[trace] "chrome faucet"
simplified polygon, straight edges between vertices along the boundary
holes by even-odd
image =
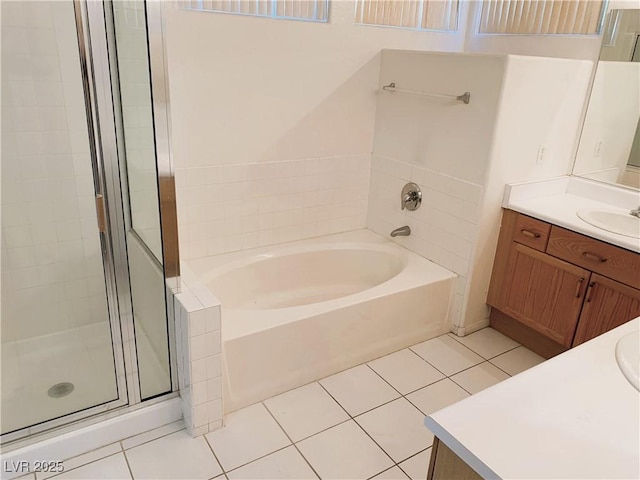
[[[391,237],[402,236],[408,236],[411,234],[411,230],[409,226],[403,226],[393,230],[390,234]]]
[[[403,188],[401,192],[401,210],[406,210],[413,211],[417,210],[420,206],[422,201],[422,193],[419,186],[416,184],[411,182],[406,184]]]
[[[636,217],[640,218],[640,205],[639,207],[630,211],[629,214]]]

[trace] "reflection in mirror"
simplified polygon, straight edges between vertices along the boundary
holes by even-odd
[[[597,180],[640,189],[640,10],[634,9],[610,10],[606,19],[601,52],[574,167],[573,174]]]

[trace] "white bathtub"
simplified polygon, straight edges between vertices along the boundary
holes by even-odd
[[[366,229],[351,232],[210,257],[188,262],[189,266],[222,302],[222,327],[225,411],[229,412],[323,377],[449,331],[448,314],[456,275]]]

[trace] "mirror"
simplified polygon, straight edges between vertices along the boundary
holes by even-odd
[[[616,9],[609,11],[605,20],[602,47],[572,174],[592,179],[639,189],[640,186],[640,9]]]

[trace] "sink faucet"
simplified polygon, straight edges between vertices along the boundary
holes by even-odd
[[[630,211],[630,215],[640,218],[640,205],[639,207]]]
[[[411,230],[409,226],[403,226],[393,230],[390,234],[391,237],[402,236],[408,236],[411,234]]]

